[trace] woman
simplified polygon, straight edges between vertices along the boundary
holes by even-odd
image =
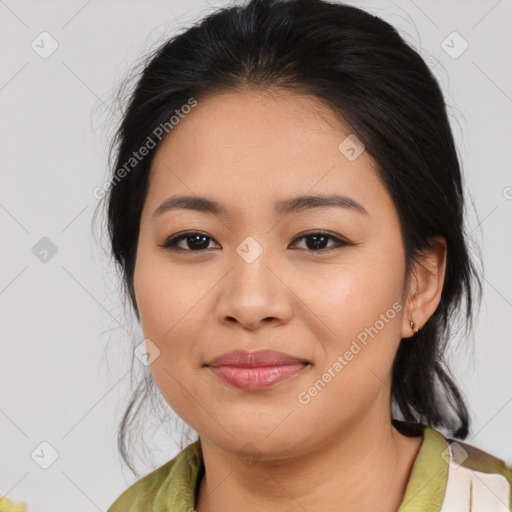
[[[469,415],[462,396],[449,373],[443,355],[464,296],[466,331],[472,323],[475,288],[482,288],[464,236],[464,201],[461,173],[440,87],[420,56],[406,44],[391,25],[357,8],[316,0],[253,0],[245,6],[224,8],[160,47],[150,58],[133,93],[114,144],[115,163],[106,201],[111,247],[146,342],[134,348],[146,361],[148,372],[168,405],[199,436],[173,459],[132,485],[112,505],[108,512],[257,510],[460,511],[469,510],[504,511],[511,508],[512,469],[504,461],[463,442],[469,432]],[[124,417],[119,436],[122,455],[136,403],[147,395],[139,389]]]

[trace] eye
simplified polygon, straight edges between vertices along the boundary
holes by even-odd
[[[203,232],[197,232],[189,231],[177,236],[171,237],[162,244],[159,245],[169,251],[199,252],[206,251],[209,245],[209,241],[213,241],[213,238]],[[305,233],[295,239],[293,243],[303,239],[310,240],[306,244],[306,249],[310,252],[327,252],[343,246],[353,245],[352,243],[345,241],[325,231],[319,230]],[[325,243],[330,240],[334,241],[334,244],[327,248]],[[185,247],[179,245],[184,242]]]
[[[352,243],[348,242],[337,237],[325,231],[319,230],[320,231],[315,231],[304,233],[299,237],[294,240],[294,242],[304,239],[311,241],[306,243],[306,247],[311,250],[308,252],[327,252],[340,247],[344,246],[353,245]],[[329,239],[334,241],[334,244],[326,248],[326,243]]]
[[[214,240],[204,232],[194,232],[190,231],[177,236],[171,237],[160,246],[171,251],[177,251],[200,252],[206,250],[208,246],[208,240]],[[183,240],[188,248],[188,249],[178,245],[182,242]]]

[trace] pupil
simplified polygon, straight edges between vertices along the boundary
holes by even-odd
[[[208,245],[207,237],[204,235],[190,235],[188,238],[188,242],[192,241],[192,246],[199,249],[206,249]],[[203,240],[203,244],[199,243],[202,238]],[[206,243],[204,247],[202,246],[206,240]],[[189,243],[189,248],[190,248],[190,244]]]
[[[310,247],[310,243],[307,243],[308,248],[313,248],[316,249],[321,248],[325,248],[323,247],[318,247],[318,244],[322,244],[326,240],[327,236],[325,235],[310,235],[307,239],[314,240],[313,247]]]

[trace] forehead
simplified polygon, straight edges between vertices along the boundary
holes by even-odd
[[[274,202],[278,200],[312,193],[349,195],[361,203],[382,201],[385,191],[376,174],[374,162],[366,150],[351,161],[340,149],[340,144],[353,135],[348,127],[338,120],[333,112],[320,100],[311,96],[271,91],[245,90],[214,96],[199,101],[189,114],[184,115],[158,148],[152,163],[148,200],[164,199],[168,196],[178,194],[214,196],[224,203],[241,202],[239,206],[259,204],[269,198]]]
[[[320,100],[310,95],[301,95],[275,90],[260,91],[249,89],[216,95],[200,100],[191,112],[180,119],[179,123],[162,143],[157,154],[179,152],[197,161],[203,158],[230,159],[230,155],[243,156],[246,161],[263,157],[268,161],[275,159],[290,161],[304,156],[304,151],[317,153],[329,145],[337,146],[336,142],[348,130],[337,121],[333,112]],[[195,151],[187,151],[192,145]]]

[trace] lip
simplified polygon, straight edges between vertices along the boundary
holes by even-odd
[[[206,365],[215,375],[225,382],[240,389],[253,391],[265,389],[294,376],[311,364],[307,361],[282,352],[267,350],[262,350],[254,352],[246,352],[241,349],[219,356]]]

